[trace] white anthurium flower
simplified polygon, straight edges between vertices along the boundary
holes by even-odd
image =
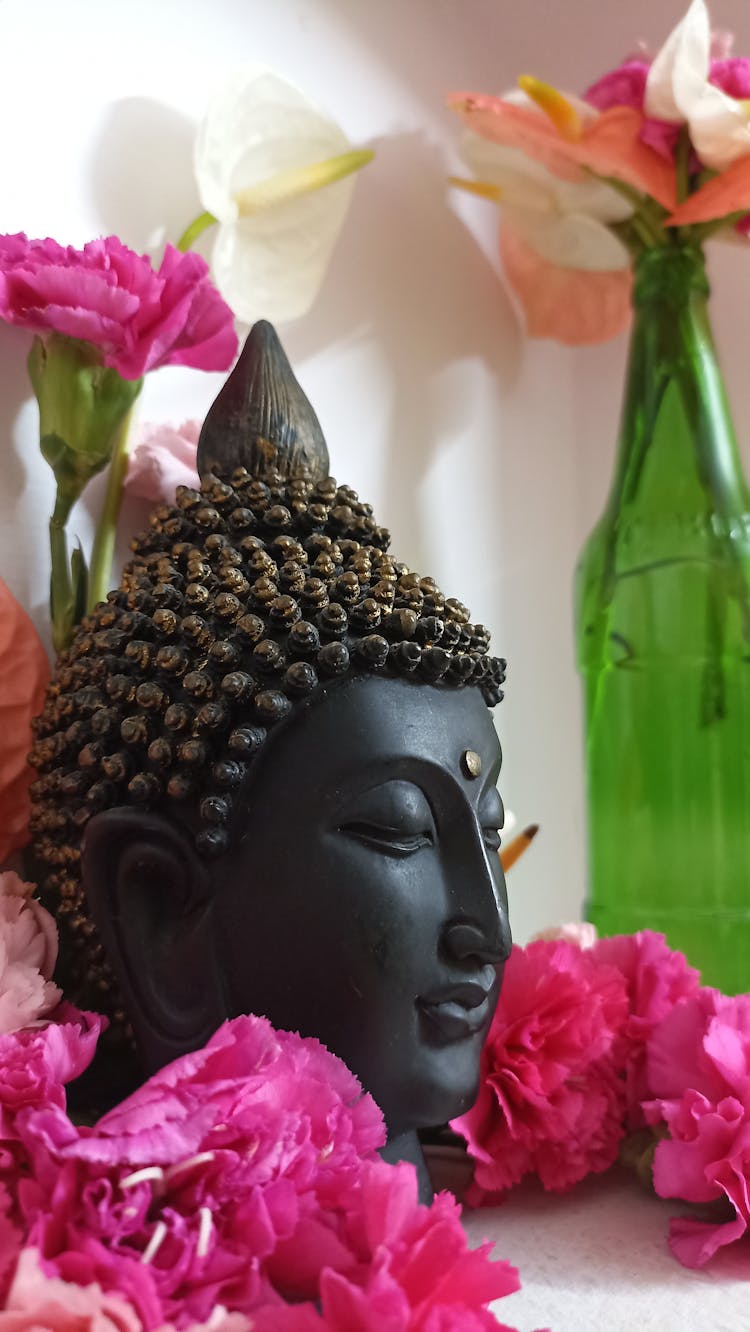
[[[315,300],[351,200],[354,172],[373,158],[372,151],[353,150],[342,129],[292,84],[265,67],[253,65],[231,71],[210,104],[198,133],[195,151],[195,171],[202,204],[219,226],[209,261],[217,287],[240,321],[250,323],[260,317],[280,322],[304,315]]]
[[[560,179],[518,149],[499,145],[468,131],[463,140],[462,155],[476,179],[474,183],[454,179],[452,183],[497,201],[502,207],[504,220],[519,232],[540,257],[558,267],[609,272],[630,267],[631,259],[626,247],[609,225],[626,220],[632,213],[632,205],[606,183],[596,180],[573,182]]]
[[[685,16],[672,32],[651,64],[647,80],[644,109],[648,116],[669,122],[686,124],[694,147],[703,165],[713,170],[722,171],[736,159],[750,153],[750,121],[747,102],[732,97],[709,82],[712,42],[709,17],[705,0],[693,0]]]

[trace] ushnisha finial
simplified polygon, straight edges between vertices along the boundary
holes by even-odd
[[[295,377],[274,327],[268,321],[259,321],[252,327],[235,368],[210,409],[202,427],[197,450],[198,472],[203,477],[212,472],[228,478],[239,466],[258,479],[273,468],[287,479],[305,475],[315,483],[329,474],[328,450],[317,416]]]

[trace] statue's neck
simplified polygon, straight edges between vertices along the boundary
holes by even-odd
[[[389,1164],[395,1164],[401,1161],[407,1161],[416,1167],[419,1202],[427,1204],[432,1203],[434,1194],[421,1146],[416,1131],[412,1131],[390,1136],[379,1154],[383,1160]]]

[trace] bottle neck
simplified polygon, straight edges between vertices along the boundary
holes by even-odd
[[[610,511],[633,505],[659,513],[671,511],[736,513],[746,511],[749,501],[724,386],[716,355],[707,308],[709,289],[702,252],[694,247],[671,245],[645,252],[637,261],[634,284],[634,315],[617,465],[609,505]]]

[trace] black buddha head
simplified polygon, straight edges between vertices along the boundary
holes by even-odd
[[[174,507],[158,507],[117,588],[83,623],[71,647],[60,657],[35,734],[32,826],[44,897],[60,924],[62,976],[69,998],[110,1015],[109,1045],[122,1061],[134,1048],[145,1072],[204,1042],[224,1018],[247,1012],[265,1013],[276,1026],[319,1038],[346,1061],[381,1105],[392,1140],[466,1110],[476,1095],[480,1049],[494,1010],[510,941],[504,880],[497,852],[503,809],[496,785],[502,757],[489,710],[500,700],[504,663],[487,655],[489,637],[462,606],[388,554],[389,537],[353,491],[332,481],[320,428],[269,325],[258,325],[209,416],[199,445],[200,492],[180,487]]]

